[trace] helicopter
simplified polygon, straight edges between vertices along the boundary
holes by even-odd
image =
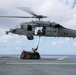
[[[20,9],[27,12],[28,13],[34,16],[30,17],[26,16],[0,16],[0,18],[36,18],[36,21],[24,22],[21,23],[13,28],[10,28],[10,30],[5,32],[7,33],[5,34],[14,33],[12,34],[25,35],[26,36],[28,40],[33,40],[34,38],[34,36],[40,36],[55,37],[70,37],[75,38],[76,36],[76,30],[74,30],[66,28],[59,24],[54,22],[47,21],[43,21],[40,19],[47,18],[47,16],[39,15],[35,14],[33,11],[24,9],[25,8],[18,8]]]

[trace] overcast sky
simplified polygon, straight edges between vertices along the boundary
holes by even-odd
[[[31,15],[25,12],[18,9],[18,7],[28,7],[32,9],[36,14],[41,14],[47,16],[48,16],[48,18],[43,20],[47,21],[54,22],[58,23],[67,28],[73,29],[76,30],[76,0],[0,0],[0,16],[11,15],[12,17],[12,15],[16,16],[20,15],[18,16],[31,16]],[[31,19],[4,19],[0,18],[0,54],[19,54],[23,51],[21,50],[26,50],[30,51],[33,46],[35,48],[37,45],[38,37],[35,37],[34,40],[31,41],[27,40],[26,36],[20,36],[13,34],[6,35],[5,32],[5,31],[10,29],[10,28],[14,27],[18,24],[22,22],[23,22],[27,21],[25,22],[31,21]],[[38,52],[40,52],[40,54],[57,54],[55,55],[60,54],[60,55],[62,54],[66,55],[67,54],[76,54],[76,39],[68,38],[59,38],[45,37],[41,37],[41,39]]]

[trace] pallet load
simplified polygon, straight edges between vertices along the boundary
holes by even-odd
[[[23,59],[40,59],[40,54],[37,52],[33,52],[33,53],[29,51],[24,51],[23,49],[23,53],[22,51],[20,58]]]

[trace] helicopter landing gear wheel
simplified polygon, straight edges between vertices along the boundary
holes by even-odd
[[[27,38],[29,40],[33,40],[34,38],[32,35],[28,35]]]

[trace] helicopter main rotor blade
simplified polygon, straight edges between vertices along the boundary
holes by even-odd
[[[20,9],[29,13],[34,16],[31,17],[27,16],[0,16],[0,18],[35,18],[39,19],[39,20],[43,18],[47,18],[47,16],[39,15],[38,15],[33,12],[27,7],[21,7],[17,8]]]
[[[32,17],[20,16],[0,16],[0,18],[34,18],[36,17]]]
[[[40,20],[42,18],[47,18],[47,16],[39,15],[35,14],[30,8],[26,7],[20,7],[17,9],[20,9],[27,12],[28,13],[34,16],[34,18],[38,18]]]
[[[35,14],[29,7],[18,7],[18,9],[20,9],[34,16],[34,18],[39,18],[39,19],[43,18],[47,18],[47,16],[39,15]]]
[[[22,10],[34,16],[39,16],[33,12],[29,7],[18,7],[18,9]]]

